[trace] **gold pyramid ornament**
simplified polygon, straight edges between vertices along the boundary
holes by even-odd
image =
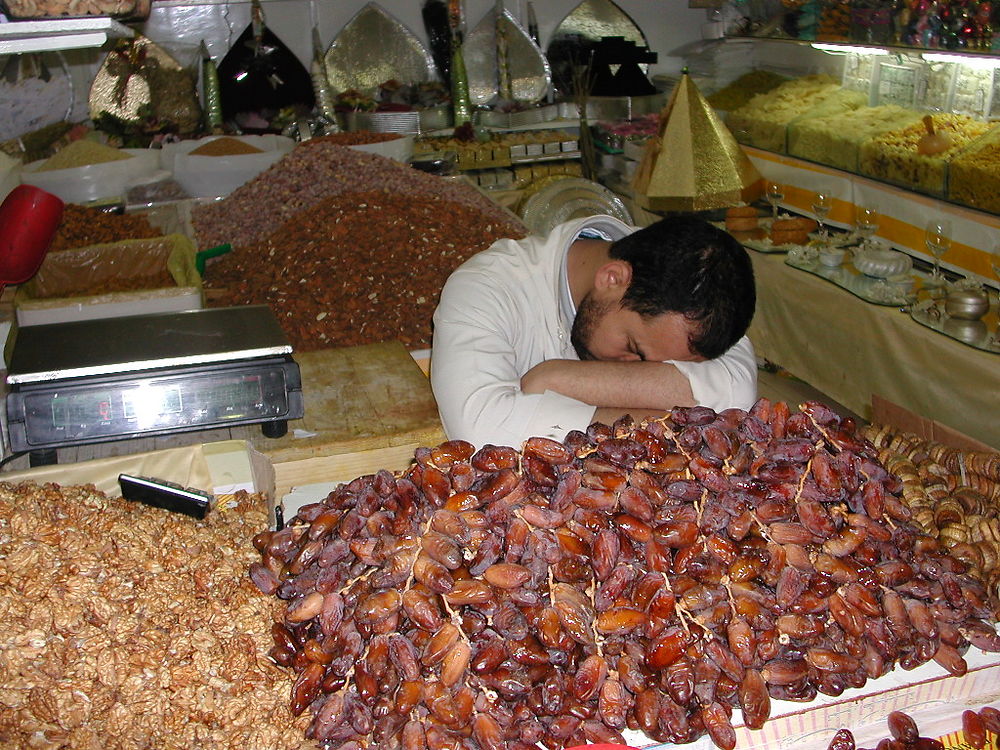
[[[693,212],[726,207],[751,202],[762,195],[763,178],[685,71],[661,115],[658,133],[648,141],[632,182],[636,201],[649,211],[680,211]]]

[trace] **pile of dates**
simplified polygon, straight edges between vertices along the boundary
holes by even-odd
[[[967,646],[1000,651],[1000,640],[991,624],[998,603],[936,542],[910,523],[899,480],[886,471],[854,426],[820,403],[808,402],[793,414],[786,404],[760,400],[750,411],[683,408],[637,426],[629,419],[570,433],[562,443],[534,436],[517,449],[452,441],[416,451],[414,466],[397,477],[384,470],[340,486],[321,502],[303,506],[285,528],[254,537],[262,558],[248,572],[260,590],[288,602],[274,628],[273,660],[295,672],[290,710],[313,714],[307,735],[329,748],[521,750],[623,741],[623,730],[638,730],[656,742],[687,743],[707,734],[720,748],[734,748],[733,710],[753,729],[765,724],[772,699],[810,701],[820,692],[834,696],[898,667],[910,669],[933,659],[952,674],[964,674]]]
[[[921,736],[916,722],[911,716],[901,711],[895,711],[888,714],[887,721],[890,736],[879,741],[874,750],[945,750],[941,741],[932,737]],[[962,712],[961,720],[964,745],[980,750],[992,739],[995,744],[1000,731],[1000,710],[990,706],[985,706],[978,711],[966,710]],[[854,734],[848,729],[841,729],[836,733],[828,746],[828,750],[856,750]]]

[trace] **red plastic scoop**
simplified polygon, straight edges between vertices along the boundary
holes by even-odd
[[[0,206],[0,291],[8,284],[18,284],[28,280],[38,271],[59,225],[64,205],[60,198],[34,186],[20,185],[12,190]]]

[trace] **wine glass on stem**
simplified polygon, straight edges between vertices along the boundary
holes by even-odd
[[[830,196],[826,194],[817,192],[813,197],[812,206],[813,211],[816,216],[819,227],[820,235],[824,238],[828,237],[825,225],[825,220],[831,210],[832,204]]]
[[[856,207],[855,218],[855,226],[857,235],[862,239],[861,245],[865,245],[875,234],[879,225],[879,217],[876,208],[869,204],[861,204]]]
[[[776,219],[778,215],[778,204],[785,198],[784,191],[782,184],[772,181],[768,181],[766,185],[766,198],[772,209],[772,218]]]
[[[932,275],[929,283],[934,286],[941,287],[945,285],[945,280],[940,268],[940,259],[951,246],[951,226],[949,221],[945,219],[932,219],[927,223],[925,231],[925,244],[928,250],[933,256],[935,260]]]

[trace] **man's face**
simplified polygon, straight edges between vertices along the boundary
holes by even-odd
[[[705,358],[691,352],[687,341],[695,325],[678,313],[668,313],[652,318],[644,318],[636,312],[623,308],[619,299],[598,300],[592,291],[580,302],[571,332],[571,341],[579,357],[583,360],[624,361],[666,361],[701,361]]]

